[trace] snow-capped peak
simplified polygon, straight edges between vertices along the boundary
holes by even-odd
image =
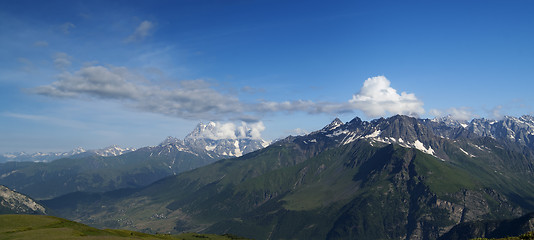
[[[182,145],[183,143],[183,141],[177,138],[170,136],[169,135],[166,139],[159,144],[160,146],[172,144],[178,145]]]
[[[339,118],[335,118],[332,122],[323,128],[322,131],[330,131],[335,129],[342,125],[343,125],[343,123]]]
[[[69,155],[73,155],[80,154],[88,151],[86,150],[85,149],[81,147],[78,147],[74,149],[69,152]]]
[[[242,122],[240,126],[232,122],[228,122],[224,123],[220,122],[210,122],[207,124],[199,123],[194,130],[185,137],[185,140],[192,140],[192,141],[200,139],[220,140],[223,139],[252,139],[261,140],[261,133],[265,128],[262,121],[254,123],[248,123]]]
[[[97,155],[106,157],[111,156],[118,156],[128,152],[134,151],[137,149],[133,148],[122,148],[116,145],[113,145],[106,148],[95,150],[90,150]]]
[[[449,115],[442,117],[435,118],[431,121],[440,123],[439,122],[443,123],[448,126],[453,127],[461,127],[465,128],[468,126],[469,122],[466,120],[461,120],[457,119],[451,115],[449,113]]]
[[[182,140],[172,137],[168,137],[158,146],[169,147],[180,151],[184,151],[200,155],[207,155],[212,158],[235,157],[243,156],[242,155],[268,146],[270,142],[261,139],[261,133],[265,128],[262,122],[250,123],[243,122],[239,125],[231,122],[224,123],[220,122],[213,122],[203,123],[201,122]],[[169,149],[164,151],[170,151]]]

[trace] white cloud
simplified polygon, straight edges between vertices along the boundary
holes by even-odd
[[[49,85],[41,86],[31,89],[34,93],[53,97],[72,98],[81,98],[85,97],[102,99],[119,100],[126,105],[146,112],[150,112],[187,119],[210,119],[237,118],[243,113],[243,105],[233,96],[223,94],[213,89],[203,80],[194,80],[183,82],[184,87],[158,86],[145,79],[141,75],[133,73],[126,68],[122,67],[87,66],[74,73],[64,72],[58,76],[58,80]]]
[[[472,119],[477,116],[470,109],[466,107],[456,108],[453,107],[445,110],[441,110],[433,109],[428,112],[435,117],[438,117],[449,116],[455,120],[468,121]]]
[[[261,134],[265,129],[265,127],[262,121],[257,121],[259,122],[252,123],[248,123],[242,122],[242,125],[237,127],[238,132],[239,132],[236,136],[239,138],[261,139]]]
[[[241,125],[237,125],[232,122],[210,122],[207,124],[200,124],[200,132],[194,133],[192,137],[197,138],[205,138],[214,140],[227,139],[253,139],[257,140],[261,139],[261,132],[265,130],[264,122],[258,121],[259,122],[251,123],[241,122]]]
[[[496,119],[500,119],[499,120],[503,118],[504,117],[502,113],[501,112],[501,111],[503,107],[504,106],[499,105],[499,106],[494,107],[491,111],[492,116]]]
[[[289,133],[287,134],[299,136],[306,135],[310,132],[309,131],[299,128],[294,129],[286,132]]]
[[[67,54],[62,52],[57,52],[54,57],[54,61],[53,61],[56,68],[61,69],[63,69],[69,67],[71,64],[71,60],[70,62],[71,57]]]
[[[449,111],[449,113],[454,119],[459,120],[471,120],[474,116],[474,114],[467,108],[450,108]]]
[[[63,24],[60,27],[61,31],[65,34],[69,34],[71,29],[76,27],[73,23],[67,22]]]
[[[395,89],[390,86],[390,81],[383,76],[378,76],[367,79],[364,83],[358,94],[354,95],[352,99],[349,102],[353,108],[363,111],[368,117],[376,117],[385,115],[386,113],[395,114],[399,114],[416,116],[424,113],[423,102],[416,98],[416,96],[412,93],[403,92],[399,95]]]
[[[125,42],[131,42],[143,40],[151,34],[154,27],[154,24],[151,22],[146,20],[142,22],[141,22],[132,35],[128,36],[125,40]]]
[[[371,78],[366,81],[358,94],[354,95],[352,99],[346,102],[316,102],[308,100],[301,100],[277,102],[271,101],[249,102],[242,102],[235,95],[223,93],[215,89],[207,82],[203,80],[194,80],[182,81],[178,86],[162,86],[145,79],[143,75],[133,72],[124,67],[85,66],[73,73],[65,72],[59,75],[56,81],[48,85],[41,86],[31,89],[35,93],[52,97],[73,98],[92,98],[117,100],[126,106],[145,112],[155,113],[184,119],[199,120],[239,120],[247,122],[256,122],[265,114],[284,112],[288,113],[303,112],[310,114],[336,114],[361,110],[367,115],[373,117],[380,116],[387,113],[414,115],[423,113],[422,102],[417,99],[414,94],[401,93],[397,94],[396,90],[390,87],[390,83],[384,76]],[[241,131],[254,136],[258,135],[263,125],[247,125],[251,128],[240,127]]]
[[[308,100],[298,100],[294,101],[275,102],[267,101],[263,101],[258,104],[254,105],[255,111],[264,112],[306,112],[310,114],[332,113],[336,114],[339,113],[348,112],[352,110],[350,105],[347,103],[320,102],[315,102]]]
[[[444,115],[443,111],[436,109],[431,109],[429,112],[429,114],[435,117],[442,117]]]

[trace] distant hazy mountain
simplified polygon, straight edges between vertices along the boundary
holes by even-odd
[[[322,129],[303,136],[291,137],[278,141],[263,149],[235,158],[218,161],[212,164],[160,180],[146,187],[122,192],[70,194],[44,203],[64,217],[101,227],[118,227],[157,232],[202,231],[212,233],[230,233],[257,239],[438,239],[458,224],[482,220],[495,220],[518,217],[534,210],[534,149],[532,145],[532,116],[517,118],[508,117],[499,121],[476,119],[470,122],[463,122],[450,119],[420,119],[404,116],[394,116],[367,121],[356,118],[346,123],[336,119]]]
[[[133,148],[122,148],[118,146],[114,145],[106,148],[94,150],[86,150],[80,147],[68,152],[54,152],[44,153],[40,152],[29,154],[24,152],[6,153],[0,155],[0,162],[15,161],[47,162],[63,158],[81,158],[93,155],[106,157],[111,156],[117,156],[129,152],[137,150]]]
[[[192,133],[187,136],[185,140],[169,137],[157,146],[145,147],[134,151],[121,149],[117,147],[112,147],[101,150],[96,150],[84,157],[64,158],[45,163],[41,162],[18,162],[12,161],[0,164],[0,183],[38,199],[52,198],[64,194],[79,191],[108,191],[120,188],[130,188],[144,186],[165,177],[206,165],[220,159],[236,156],[262,148],[267,144],[264,140],[255,138],[248,134],[235,133],[231,139],[219,138],[213,139],[212,131],[218,131],[215,124],[199,124]]]
[[[22,194],[16,192],[4,186],[0,185],[0,214],[46,214],[46,209],[38,203],[29,197]]]

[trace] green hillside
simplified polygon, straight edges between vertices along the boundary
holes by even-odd
[[[143,233],[125,230],[118,230],[108,229],[102,230],[90,227],[82,224],[59,218],[50,216],[34,215],[0,215],[0,239],[11,240],[9,239],[25,240],[23,239],[31,240],[38,239],[43,240],[52,239],[50,240],[65,239],[104,239],[108,240],[133,239],[158,239],[181,240],[206,239],[220,240],[243,239],[231,235],[221,236],[223,235],[205,234],[187,233],[178,235],[150,234]]]
[[[121,188],[130,188],[144,186],[165,177],[205,165],[214,161],[214,159],[200,157],[190,153],[178,151],[164,154],[155,154],[147,149],[142,149],[137,151],[111,157],[91,156],[79,159],[60,159],[48,163],[20,162],[11,162],[0,164],[0,184],[5,185],[31,196],[36,199],[47,199],[78,191],[98,192],[105,191],[110,191]]]

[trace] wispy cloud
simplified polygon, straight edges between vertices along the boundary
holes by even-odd
[[[48,96],[64,98],[75,98],[92,97],[100,99],[106,99],[121,100],[127,105],[143,111],[156,113],[188,119],[220,119],[230,116],[235,117],[243,112],[243,106],[236,97],[225,95],[213,89],[203,80],[184,81],[181,86],[174,88],[152,84],[148,80],[140,81],[133,81],[132,79],[142,79],[142,76],[132,73],[127,68],[119,67],[87,66],[74,73],[64,72],[58,76],[58,80],[49,85],[41,86],[30,90],[35,93]]]
[[[37,41],[32,44],[36,47],[46,47],[48,46],[48,42],[44,41]]]
[[[388,114],[402,114],[406,115],[417,116],[424,113],[423,102],[418,99],[414,94],[403,92],[399,95],[396,90],[390,86],[390,81],[383,76],[378,76],[366,80],[358,93],[353,95],[351,99],[346,102],[317,102],[306,100],[278,102],[262,102],[257,105],[257,108],[265,112],[276,112],[280,111],[291,112],[306,112],[312,114],[318,114],[323,113],[336,114],[350,112],[355,110],[359,110],[369,117],[373,117],[384,116]]]
[[[70,34],[71,29],[75,28],[76,27],[73,23],[69,22],[67,22],[61,25],[60,26],[60,30],[65,34]]]
[[[37,121],[43,123],[65,127],[76,128],[85,128],[86,124],[78,121],[59,118],[42,115],[28,114],[18,113],[6,112],[5,112],[0,114],[1,115],[7,117],[25,120],[33,121]]]
[[[24,72],[32,72],[34,70],[34,66],[31,60],[28,60],[30,59],[20,57],[16,60],[22,65],[21,68]]]
[[[305,112],[310,114],[333,113],[340,113],[349,112],[356,109],[351,107],[348,102],[343,103],[323,102],[316,102],[309,100],[297,100],[295,101],[288,101],[280,102],[264,101],[254,105],[253,108],[260,112]]]
[[[503,113],[502,115],[501,111],[503,107],[504,106],[499,105],[495,107],[491,110],[491,115],[496,119],[502,119],[503,117]]]
[[[465,121],[473,119],[473,118],[477,116],[474,114],[470,108],[466,107],[454,108],[456,107],[452,107],[445,110],[432,109],[428,112],[435,117],[439,117],[448,116],[452,117],[453,119]]]
[[[289,131],[287,131],[285,132],[291,135],[294,135],[298,136],[305,135],[309,133],[310,132],[303,129],[299,128],[294,129]]]
[[[387,113],[394,114],[406,114],[413,115],[423,113],[422,102],[412,94],[401,93],[397,94],[395,89],[390,87],[390,82],[384,77],[369,78],[358,93],[345,102],[317,102],[309,100],[301,100],[277,102],[273,101],[243,102],[234,95],[219,91],[203,79],[183,81],[177,86],[164,86],[156,84],[146,79],[141,75],[133,72],[124,67],[86,66],[73,73],[65,72],[59,75],[56,81],[48,85],[40,86],[30,90],[34,93],[47,96],[63,98],[94,98],[120,101],[126,106],[145,112],[149,112],[186,119],[196,120],[200,119],[209,120],[239,120],[249,122],[257,122],[264,114],[286,112],[286,113],[303,112],[311,114],[335,114],[360,110],[372,117]]]
[[[154,24],[151,22],[146,20],[142,22],[141,22],[139,26],[135,29],[134,33],[129,36],[125,39],[125,42],[129,42],[140,41],[151,35],[154,28]]]
[[[71,64],[71,59],[72,57],[67,54],[63,52],[59,52],[54,55],[53,60],[55,67],[59,69],[64,69],[70,66]]]

